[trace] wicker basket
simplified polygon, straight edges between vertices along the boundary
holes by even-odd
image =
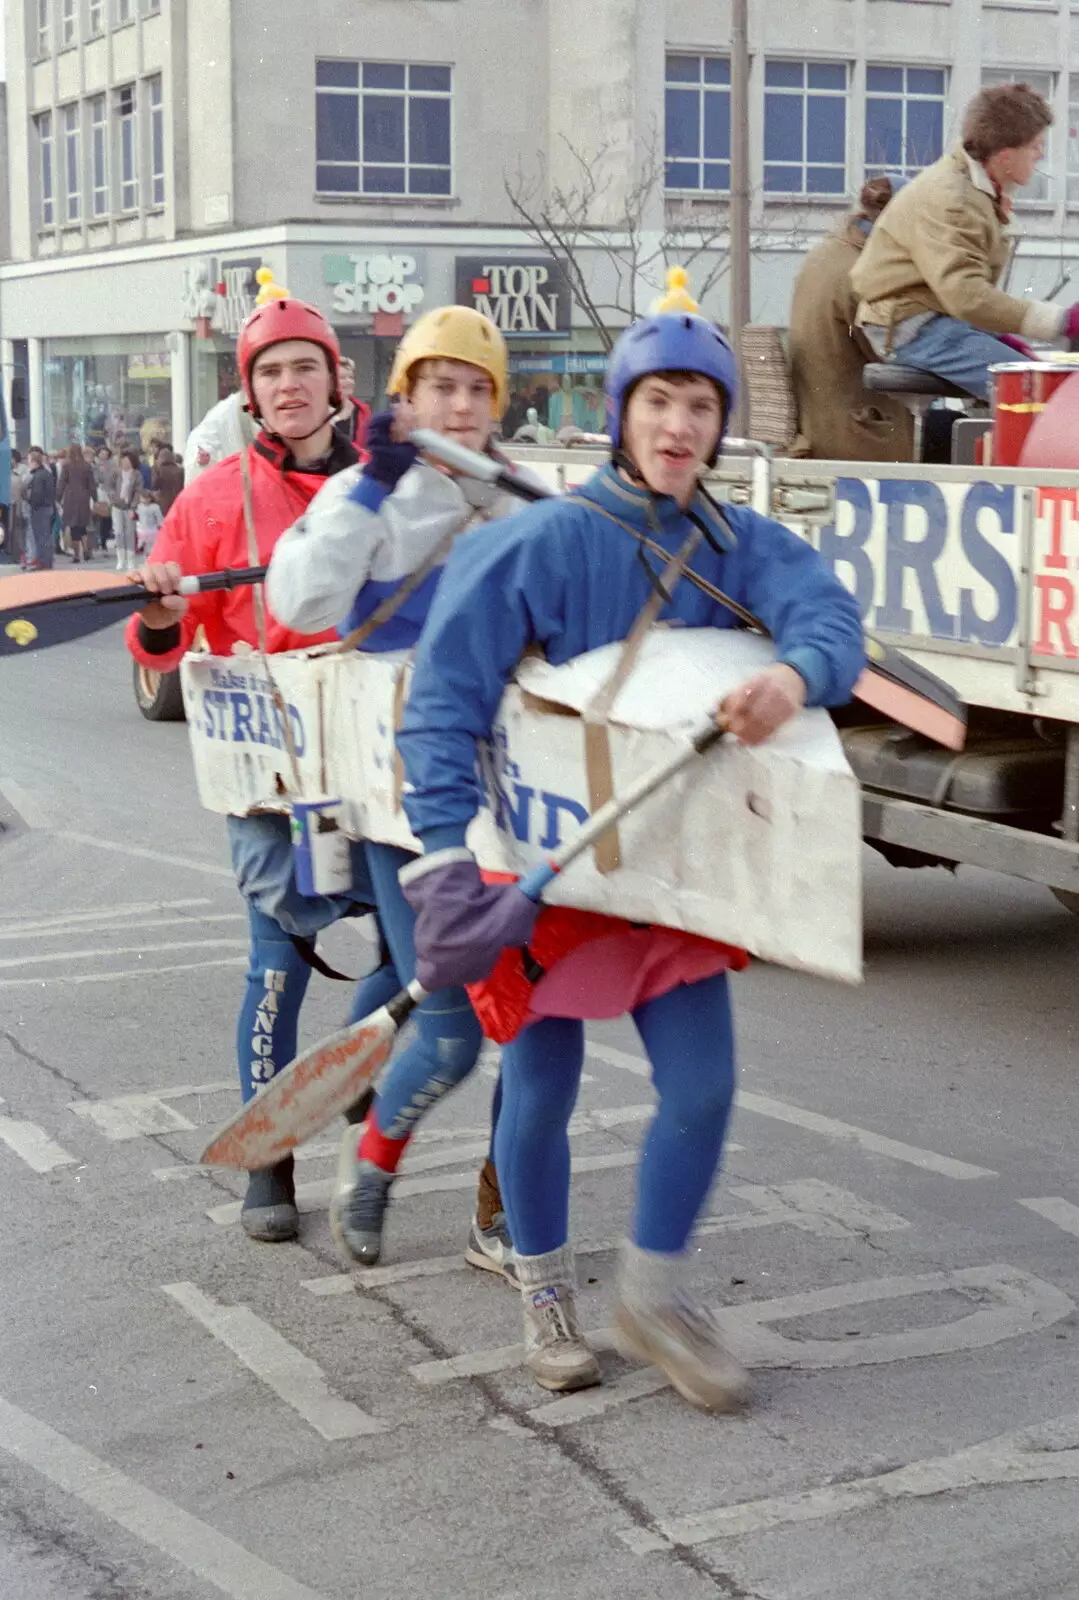
[[[781,328],[767,325],[746,325],[742,335],[743,367],[748,399],[746,431],[750,438],[783,450],[789,449],[797,436],[797,413]]]

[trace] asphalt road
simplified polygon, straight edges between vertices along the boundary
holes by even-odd
[[[232,1035],[246,938],[218,819],[198,808],[182,726],[151,726],[137,716],[118,634],[0,665],[0,1124],[0,1595],[6,1600],[389,1600],[412,1595],[483,1600],[704,1600],[1037,1600],[1079,1596],[1079,1070],[1075,1059],[1079,925],[1041,889],[973,872],[902,875],[867,857],[867,983],[852,990],[758,966],[736,982],[743,1087],[727,1169],[700,1240],[693,1275],[757,1374],[755,1405],[737,1420],[695,1414],[651,1373],[603,1352],[604,1387],[558,1402],[532,1386],[516,1364],[517,1306],[511,1290],[460,1262],[493,1081],[491,1062],[426,1122],[389,1224],[384,1270],[350,1280],[336,1260],[325,1213],[333,1140],[317,1140],[298,1168],[307,1209],[299,1245],[252,1246],[235,1221],[241,1183],[194,1166],[204,1135],[235,1103]],[[650,1089],[631,1027],[596,1028],[573,1136],[575,1224],[588,1328],[603,1329]],[[338,1023],[342,989],[315,978],[304,1017],[309,1040]],[[331,954],[357,971],[370,952],[356,930],[329,939]]]

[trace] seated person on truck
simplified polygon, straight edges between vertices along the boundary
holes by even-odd
[[[849,278],[877,218],[908,179],[885,174],[865,181],[857,206],[840,227],[810,250],[795,281],[790,316],[789,351],[799,430],[813,459],[910,462],[913,454],[913,422],[907,407],[896,397],[868,394],[863,387],[863,367],[877,358],[861,330],[854,325],[859,301]]]
[[[1044,152],[1044,136],[1054,117],[1045,99],[1026,83],[1013,83],[984,88],[965,109],[961,143],[914,178],[890,204],[873,229],[850,275],[860,302],[856,319],[879,359],[922,369],[985,401],[988,397],[988,367],[1033,354],[1025,341],[1079,337],[1079,303],[1068,307],[1012,296],[996,285],[1011,252],[1007,230],[1014,191],[1029,183]]]

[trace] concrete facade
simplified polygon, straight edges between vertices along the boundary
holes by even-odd
[[[328,0],[304,10],[289,0],[83,0],[8,0],[7,17],[10,263],[0,269],[0,300],[6,376],[45,341],[144,336],[177,367],[191,358],[196,332],[190,276],[232,260],[265,259],[291,287],[334,309],[321,258],[364,251],[423,256],[426,305],[455,296],[454,261],[500,251],[504,260],[538,254],[505,193],[507,180],[572,186],[582,156],[598,180],[590,222],[617,226],[642,163],[664,151],[666,55],[723,56],[729,46],[729,0]],[[944,143],[986,71],[1031,76],[1050,93],[1057,114],[1039,196],[1016,207],[1021,244],[1011,287],[1044,296],[1079,257],[1079,140],[1070,140],[1071,106],[1079,103],[1079,16],[1058,0],[811,0],[799,7],[759,0],[751,8],[750,140],[753,193],[753,318],[783,323],[803,250],[838,222],[860,186],[866,164],[867,87],[873,67],[941,69]],[[399,195],[326,192],[317,175],[316,64],[320,62],[424,64],[452,69],[450,173],[445,194]],[[767,78],[779,63],[840,66],[846,88],[840,193],[784,194],[765,192]],[[645,244],[659,242],[667,217],[722,214],[722,193],[664,193],[661,183],[646,197],[639,224]],[[93,202],[93,116],[107,108],[107,203]],[[80,214],[69,216],[65,183],[71,118],[79,125]],[[611,299],[614,268],[606,251],[581,247],[596,296]],[[52,216],[44,216],[41,131],[51,127]],[[573,348],[598,348],[575,307]],[[726,315],[722,279],[704,304],[717,319]],[[129,88],[137,109],[124,134],[119,119]],[[161,111],[155,143],[150,98],[159,83]],[[128,187],[120,191],[124,137],[128,137]],[[45,394],[44,376],[28,373],[31,396]],[[356,337],[372,332],[363,315],[350,320]],[[190,375],[182,389],[198,402],[199,382]],[[175,428],[191,420],[174,404]]]

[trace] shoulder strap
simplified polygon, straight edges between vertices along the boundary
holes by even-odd
[[[258,646],[261,662],[271,689],[271,695],[281,728],[282,736],[289,759],[296,797],[302,795],[302,785],[297,752],[288,709],[269,664],[263,584],[259,583],[252,588]],[[249,447],[245,446],[240,455],[244,520],[250,565],[257,567],[260,562],[254,514],[252,484],[249,460]]]

